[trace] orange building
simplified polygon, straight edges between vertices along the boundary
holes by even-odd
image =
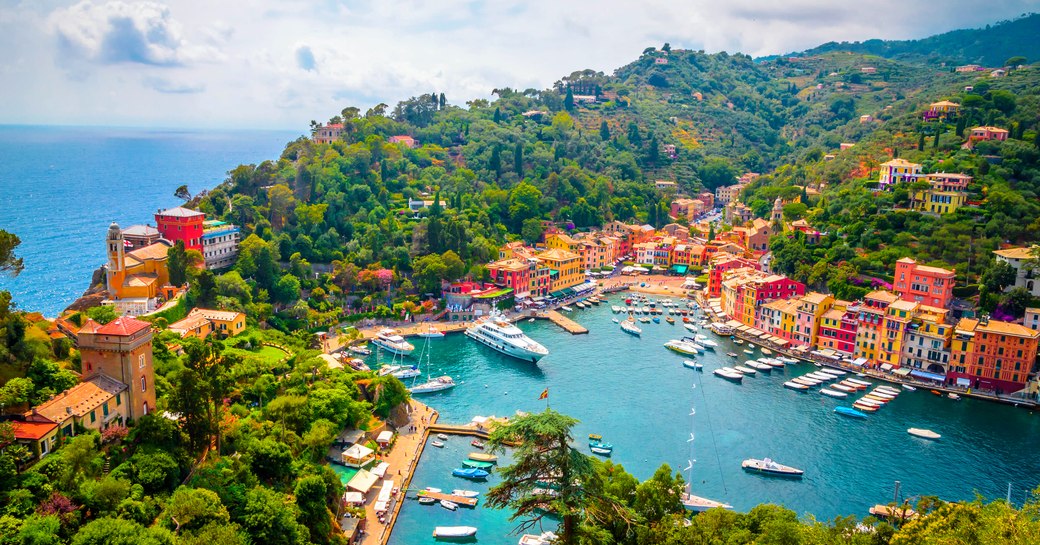
[[[102,326],[89,319],[77,334],[77,342],[81,355],[83,378],[105,376],[127,386],[128,400],[127,417],[137,419],[154,410],[156,402],[152,356],[152,332],[150,323],[124,316]]]
[[[951,367],[946,377],[958,385],[975,389],[995,390],[999,393],[1011,393],[1024,388],[1036,360],[1040,332],[1021,325],[997,320],[979,320],[964,318],[959,321],[955,328],[951,349]]]
[[[169,276],[167,266],[167,253],[170,246],[168,242],[161,241],[127,253],[122,233],[117,223],[112,223],[108,231],[107,242],[108,261],[105,266],[106,286],[110,299],[120,313],[133,315],[142,314],[155,310],[159,305],[159,298],[170,295],[163,290],[169,290]]]
[[[904,301],[917,302],[934,307],[948,309],[952,301],[955,275],[955,270],[918,265],[913,259],[907,257],[896,261],[894,289]]]

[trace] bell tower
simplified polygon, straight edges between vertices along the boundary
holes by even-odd
[[[772,228],[772,232],[775,234],[779,233],[783,231],[783,202],[782,198],[778,196],[774,202],[770,217],[770,221]]]
[[[106,281],[106,288],[110,296],[115,297],[117,294],[117,288],[122,285],[125,272],[125,249],[123,236],[120,228],[117,223],[113,222],[108,229],[106,239],[106,250],[107,256],[106,273],[105,277]]]

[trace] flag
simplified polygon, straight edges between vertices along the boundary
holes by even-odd
[[[547,388],[540,394],[539,399],[539,400],[546,399],[547,399],[548,395],[548,388]]]

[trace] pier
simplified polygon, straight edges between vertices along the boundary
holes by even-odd
[[[553,310],[544,313],[544,315],[537,315],[538,318],[545,317],[572,335],[585,334],[589,333],[588,329],[559,313],[558,311]]]

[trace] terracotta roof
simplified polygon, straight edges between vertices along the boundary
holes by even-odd
[[[1036,247],[1016,247],[993,251],[994,254],[1010,259],[1032,259],[1036,257],[1033,252]]]
[[[973,127],[972,131],[981,130],[985,130],[989,132],[997,132],[1008,133],[1007,129],[998,128],[1000,127],[986,126],[981,126],[977,127]]]
[[[159,241],[147,246],[131,251],[127,255],[140,261],[151,260],[161,260],[166,259],[168,251],[171,246],[167,241]]]
[[[955,330],[959,333],[974,333],[974,332],[978,326],[979,321],[974,319],[968,318],[963,318],[955,325]]]
[[[820,304],[824,302],[829,295],[816,292],[811,292],[802,297],[803,301],[808,303],[815,304]]]
[[[580,259],[580,255],[569,251],[558,249],[550,249],[536,255],[536,257],[540,259],[553,260],[563,260]]]
[[[910,301],[904,301],[900,300],[894,302],[889,305],[889,308],[899,310],[912,311],[917,309],[919,305],[918,303]]]
[[[956,273],[952,270],[938,267],[924,266],[918,266],[915,268],[915,272],[919,272],[932,273],[936,274],[953,276]]]
[[[883,290],[878,290],[869,293],[863,298],[868,299],[872,299],[879,300],[890,303],[894,302],[899,300],[899,296],[893,293]]]
[[[26,422],[12,421],[14,436],[16,440],[31,440],[35,441],[41,439],[57,428],[57,424],[52,422]]]
[[[843,310],[837,309],[831,309],[826,312],[821,316],[824,318],[839,321],[845,314]]]
[[[144,287],[155,283],[159,280],[156,274],[133,274],[125,278],[123,285],[131,287]]]
[[[910,162],[902,158],[898,158],[885,162],[880,166],[887,167],[912,167],[921,168],[920,164]]]
[[[937,102],[931,104],[931,106],[961,106],[957,103],[952,102],[950,101],[945,100]]]
[[[79,329],[77,333],[93,333],[97,331],[102,326],[92,319],[88,318]]]
[[[57,395],[53,398],[34,408],[36,413],[53,422],[60,423],[70,416],[82,417],[119,393],[127,389],[126,385],[111,378],[103,375],[98,375],[67,390]]]
[[[192,210],[182,207],[176,207],[161,211],[156,215],[168,217],[190,217],[205,216],[203,212]]]
[[[201,315],[210,320],[225,321],[235,321],[238,317],[244,315],[240,312],[234,311],[227,311],[201,308],[197,308],[192,310],[188,315],[195,314]]]
[[[130,336],[142,330],[151,327],[150,323],[127,316],[123,316],[112,321],[96,330],[96,333],[103,335],[124,336]]]
[[[169,325],[169,330],[179,333],[183,336],[187,332],[196,330],[209,323],[209,319],[206,317],[193,311],[185,318]]]
[[[1040,332],[1018,324],[996,320],[991,320],[985,324],[979,324],[975,330],[990,333],[998,333],[1004,335],[1010,335],[1020,337],[1036,338],[1040,336]]]

